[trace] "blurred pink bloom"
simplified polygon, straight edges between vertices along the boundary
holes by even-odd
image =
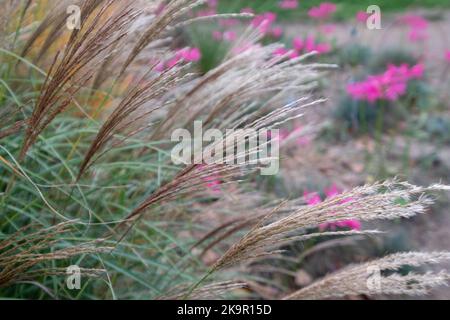
[[[271,12],[265,12],[267,13],[260,14],[253,18],[252,22],[251,22],[254,27],[258,27],[262,22],[266,21],[270,24],[271,24],[276,21],[277,17],[277,16],[275,13]]]
[[[321,3],[318,7],[313,7],[308,11],[308,15],[312,18],[317,19],[328,19],[336,10],[336,5],[333,3],[327,2],[323,2],[325,3]]]
[[[221,41],[223,39],[223,35],[222,32],[216,30],[212,32],[212,36],[214,40],[219,41]]]
[[[307,204],[311,206],[314,205],[321,203],[322,201],[319,194],[316,192],[310,192],[306,190],[305,190],[303,194],[303,197]]]
[[[340,194],[341,192],[338,187],[334,184],[332,184],[331,187],[327,188],[325,188],[324,192],[327,198],[332,198]]]
[[[386,99],[384,100],[394,101],[396,100],[406,93],[408,81],[422,78],[424,74],[424,67],[423,63],[419,63],[411,67],[405,64],[399,66],[389,65],[386,71],[382,74],[369,76],[365,81],[348,84],[347,89],[348,94],[352,96],[356,100],[365,100],[372,103],[378,100]]]
[[[344,220],[330,223],[326,223],[319,225],[320,232],[328,229],[332,229],[333,231],[337,227],[344,228],[348,228],[352,230],[361,230],[361,224],[359,220],[353,219]],[[322,200],[317,192],[310,192],[305,189],[303,197],[307,204],[311,206],[316,205],[322,202]],[[330,187],[325,189],[324,192],[327,199],[332,199],[343,192],[334,184]],[[344,199],[339,203],[346,203],[351,201],[353,199],[349,198],[348,199]]]
[[[428,37],[427,33],[421,30],[412,29],[408,34],[408,39],[412,42],[419,42],[427,39]]]
[[[226,41],[231,42],[235,40],[236,40],[237,36],[235,31],[225,31],[223,34],[223,39]]]
[[[271,25],[276,21],[277,17],[276,13],[271,12],[267,12],[253,18],[252,22],[251,20],[251,25],[254,27],[259,29],[261,33],[265,35],[266,34],[270,31]]]
[[[359,11],[356,15],[356,19],[357,21],[362,23],[366,23],[367,19],[368,19],[369,15],[368,13],[363,11]]]
[[[445,58],[449,63],[450,61],[450,50],[446,50],[445,54]]]
[[[319,55],[320,54],[324,54],[327,53],[331,51],[331,46],[327,43],[320,43],[316,45],[314,51],[317,51]]]
[[[358,220],[354,219],[348,219],[350,220],[345,220],[339,221],[332,223],[326,223],[319,226],[319,227],[322,231],[328,228],[335,229],[335,227],[348,228],[352,230],[360,230],[361,228],[361,224]],[[334,183],[330,188],[326,188],[324,191],[325,195],[326,195],[327,199],[332,199],[342,193],[342,189],[341,191]],[[349,198],[348,199],[344,199],[341,203],[346,203],[352,200],[353,199]]]
[[[315,51],[319,54],[322,54],[330,52],[332,48],[330,44],[326,43],[317,43],[315,38],[313,36],[309,36],[305,39],[304,39],[297,37],[293,39],[293,44],[292,42],[293,47],[297,53],[301,53],[303,52],[308,53],[314,51]]]
[[[278,47],[280,48],[275,49],[273,53],[273,55],[278,56],[282,56],[288,53],[288,50],[287,49],[283,47]]]
[[[175,54],[175,55],[164,63],[165,62],[160,62],[155,68],[155,70],[160,72],[166,69],[170,69],[174,67],[175,65],[181,61],[190,62],[195,62],[200,60],[201,58],[201,52],[199,48],[192,48],[188,47],[178,50]]]
[[[271,35],[276,38],[280,38],[283,34],[283,29],[280,27],[275,27],[271,29]]]
[[[315,38],[312,36],[308,36],[305,41],[305,51],[307,52],[311,52],[315,50]]]
[[[200,60],[201,58],[201,52],[199,48],[191,48],[187,47],[189,48],[182,49],[177,52],[176,56],[177,56],[181,59],[183,59],[188,62],[195,62]]]
[[[425,69],[425,67],[423,63],[418,63],[409,69],[409,78],[415,79],[419,79],[423,77]]]
[[[161,61],[155,66],[154,70],[158,72],[163,72],[165,68],[164,62],[161,62]]]
[[[279,7],[283,9],[294,9],[298,8],[298,0],[283,0],[279,3]]]
[[[400,21],[408,25],[412,28],[417,29],[427,29],[428,25],[428,21],[424,18],[421,16],[412,14],[408,14],[401,17],[400,16]]]
[[[428,36],[427,35],[428,21],[424,18],[421,16],[412,14],[408,14],[403,16],[399,18],[400,22],[405,24],[409,26],[410,30],[408,34],[408,37],[411,42],[416,42],[425,40]]]
[[[304,42],[302,38],[297,37],[293,39],[293,46],[295,50],[299,52],[303,50],[304,48]]]

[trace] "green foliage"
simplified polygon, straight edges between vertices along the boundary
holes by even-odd
[[[218,66],[223,60],[225,56],[229,49],[229,45],[224,41],[215,41],[212,36],[212,30],[214,30],[214,25],[201,25],[203,26],[193,27],[189,29],[188,34],[192,46],[199,48],[201,50],[202,56],[198,63],[200,70],[204,73]]]
[[[399,48],[392,48],[381,52],[374,56],[370,63],[369,72],[374,73],[379,73],[384,71],[389,64],[397,65],[406,64],[410,66],[414,65],[418,63],[418,59],[414,56],[412,52]]]
[[[354,44],[347,46],[340,47],[337,53],[338,57],[338,65],[342,67],[346,67],[347,66],[352,67],[363,66],[367,66],[371,60],[372,56],[372,51],[369,47],[362,45],[358,43],[354,43]]]
[[[338,1],[327,1],[337,3],[337,10],[334,16],[335,19],[340,20],[352,19],[358,11],[365,11],[368,6],[376,4],[380,7],[383,13],[404,11],[408,8],[426,7],[427,8],[450,8],[450,2],[446,0],[375,0],[360,0],[356,1],[352,0],[340,0]],[[227,0],[219,2],[219,12],[237,12],[243,8],[250,7],[254,9],[258,13],[270,11],[277,13],[282,20],[299,20],[305,18],[308,10],[312,7],[319,5],[326,0],[313,0],[303,1],[299,0],[299,5],[298,9],[292,10],[284,10],[279,8],[279,0]]]

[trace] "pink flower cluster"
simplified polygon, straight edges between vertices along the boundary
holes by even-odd
[[[412,14],[408,14],[401,17],[400,18],[400,22],[407,25],[410,28],[408,36],[410,41],[412,42],[416,42],[424,40],[428,37],[427,35],[428,21],[424,18],[421,16]]]
[[[323,230],[330,229],[334,230],[337,228],[348,228],[352,230],[361,230],[361,224],[359,220],[353,219],[347,219],[349,220],[344,220],[331,223],[324,223],[319,226],[320,231],[325,231]],[[316,205],[322,202],[320,195],[316,192],[310,192],[306,190],[303,196],[307,204],[311,206]],[[332,199],[343,192],[337,186],[333,184],[330,188],[326,188],[324,191],[327,199]],[[351,201],[351,199],[345,199],[341,202],[344,203]]]
[[[348,84],[347,89],[348,94],[352,96],[356,100],[364,100],[372,103],[378,100],[383,100],[394,101],[406,93],[408,81],[422,78],[424,73],[424,65],[420,63],[411,67],[406,64],[400,65],[402,66],[389,65],[386,71],[382,74],[369,76],[365,81]]]
[[[327,19],[336,11],[336,5],[333,3],[327,2],[325,2],[320,4],[320,5],[316,7],[312,7],[308,12],[308,14],[311,18],[318,19],[322,20]]]
[[[199,48],[195,48],[187,47],[186,48],[180,49],[176,51],[174,56],[168,60],[164,62],[161,62],[157,65],[156,70],[160,72],[165,70],[166,69],[170,69],[174,67],[178,62],[196,62],[200,60],[201,58],[201,52]]]
[[[305,39],[303,39],[298,37],[294,38],[293,42],[293,46],[296,51],[296,52],[300,53],[301,52],[306,52],[306,53],[310,52],[315,51],[321,54],[327,53],[331,51],[331,45],[327,43],[319,43],[313,36],[309,36]]]
[[[330,52],[332,48],[330,44],[326,43],[319,43],[313,36],[309,36],[305,39],[298,37],[294,38],[292,44],[294,48],[290,50],[285,48],[279,48],[274,51],[274,55],[278,56],[283,55],[288,55],[291,59],[297,57],[303,53],[307,53],[315,51],[319,54],[324,54]]]
[[[369,14],[367,12],[363,11],[358,11],[356,15],[356,19],[357,21],[362,23],[366,23],[368,18],[369,18]]]
[[[265,36],[269,36],[275,38],[280,38],[283,34],[283,29],[278,26],[273,26],[277,19],[276,13],[272,12],[266,12],[255,16],[251,21],[251,25],[256,28]],[[235,19],[219,19],[219,26],[223,28],[220,30],[214,30],[212,33],[212,38],[216,41],[222,41],[222,40],[230,42],[237,40],[237,35],[236,31],[231,30],[227,29],[235,26],[239,24],[239,20]],[[207,11],[209,15],[216,12],[216,7],[211,5]],[[254,13],[252,8],[243,8],[240,13]]]
[[[261,33],[262,34],[268,36],[273,36],[277,38],[281,37],[283,30],[279,27],[274,26],[275,21],[276,23],[277,17],[276,13],[272,12],[265,12],[265,13],[258,15],[251,20],[251,24],[254,28],[258,28]]]
[[[223,40],[228,42],[232,42],[236,40],[237,38],[237,34],[236,32],[232,30],[228,30],[223,32],[216,30],[212,32],[212,36],[214,40],[218,41],[222,41]]]
[[[279,3],[279,7],[283,9],[294,9],[298,8],[298,0],[283,0]]]

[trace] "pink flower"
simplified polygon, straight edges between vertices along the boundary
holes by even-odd
[[[428,21],[424,18],[418,15],[410,14],[409,15],[405,15],[399,18],[400,22],[405,24],[409,26],[410,30],[408,34],[408,37],[411,42],[415,42],[424,40],[428,37],[426,32],[428,27]]]
[[[221,41],[223,39],[223,35],[222,32],[216,30],[212,32],[212,36],[214,40],[219,41]]]
[[[400,82],[398,83],[393,83],[386,87],[385,90],[384,95],[386,100],[391,101],[395,101],[400,97],[406,93],[407,88],[407,84],[404,82]]]
[[[273,55],[278,56],[282,56],[287,54],[288,52],[288,50],[287,49],[283,47],[278,47],[280,48],[275,49],[273,53]]]
[[[408,35],[408,39],[412,42],[419,42],[427,39],[428,37],[428,35],[423,31],[414,29],[410,31]]]
[[[186,48],[178,51],[176,55],[178,57],[181,59],[183,59],[188,62],[195,62],[200,60],[201,58],[201,53],[199,48]]]
[[[366,23],[367,19],[368,19],[369,15],[368,13],[363,11],[359,11],[356,15],[356,19],[357,21],[362,23]]]
[[[307,204],[311,206],[321,203],[322,201],[319,194],[316,192],[310,192],[306,190],[305,190],[303,194],[303,197]]]
[[[176,52],[174,56],[165,62],[160,62],[155,68],[155,70],[160,72],[166,69],[170,69],[172,68],[177,64],[182,61],[191,62],[195,62],[200,60],[201,58],[201,53],[199,48],[194,48],[186,47],[188,48],[181,49]]]
[[[356,100],[365,100],[372,103],[378,100],[383,100],[394,101],[396,100],[406,93],[408,81],[422,78],[424,74],[424,67],[423,63],[420,63],[411,67],[405,64],[401,65],[402,66],[389,65],[383,74],[369,76],[365,81],[353,83],[347,85],[347,93]]]
[[[445,54],[445,58],[449,63],[450,61],[450,50],[446,50]]]
[[[348,228],[352,230],[361,230],[361,224],[358,220],[354,219],[349,219],[330,223],[324,223],[319,226],[320,231],[325,231],[326,229],[330,229],[334,230],[336,227],[343,228]],[[307,205],[313,206],[318,204],[322,202],[320,195],[316,192],[310,192],[305,189],[303,196],[304,200],[306,201]],[[324,192],[327,198],[328,199],[332,199],[342,193],[342,192],[337,186],[333,184],[330,188],[325,188]],[[344,199],[339,203],[347,203],[353,200],[349,198],[348,199]]]
[[[271,29],[271,35],[276,38],[280,38],[283,34],[283,29],[280,27],[275,27]]]
[[[308,53],[314,51],[315,51],[319,54],[322,54],[330,52],[332,48],[330,44],[326,43],[317,43],[315,38],[313,36],[309,36],[305,39],[304,39],[297,37],[293,39],[292,45],[294,49],[297,53],[297,55],[303,52]]]
[[[328,188],[325,189],[324,192],[327,198],[333,198],[341,193],[341,192],[338,187],[334,184],[332,184],[332,186]]]
[[[423,77],[425,67],[423,63],[419,63],[409,69],[408,77],[411,79],[419,79]]]
[[[310,36],[308,36],[305,41],[305,50],[306,52],[310,52],[314,51],[316,47],[315,46],[315,41],[314,37]]]
[[[324,2],[325,3],[321,3],[318,7],[313,7],[308,11],[308,15],[312,18],[317,19],[328,19],[336,10],[336,6],[334,3]]]
[[[314,50],[318,52],[318,54],[323,54],[327,53],[331,51],[331,46],[327,43],[320,43],[316,45]]]
[[[236,40],[237,36],[235,31],[225,31],[223,34],[223,39],[229,42],[231,42],[235,40]]]
[[[279,3],[279,7],[283,9],[294,9],[298,8],[298,0],[283,0]]]
[[[181,57],[180,56],[176,56],[170,59],[165,63],[165,67],[169,69],[173,68],[181,59]]]
[[[304,48],[304,42],[302,38],[297,37],[293,39],[293,46],[295,50],[299,52],[303,50]]]
[[[265,35],[266,34],[270,31],[271,25],[276,21],[277,17],[276,13],[271,12],[267,12],[253,18],[252,22],[251,23],[252,26],[259,29],[261,33]]]
[[[158,72],[163,72],[165,68],[164,62],[161,62],[161,61],[155,66],[154,70]]]
[[[408,25],[412,28],[417,29],[427,29],[428,25],[428,21],[424,18],[421,16],[412,14],[408,14],[401,17],[400,18],[400,22],[401,22]]]
[[[267,21],[269,25],[276,21],[277,16],[275,13],[271,12],[268,12],[261,14],[254,17],[251,23],[254,27],[258,27],[259,26],[265,21]]]

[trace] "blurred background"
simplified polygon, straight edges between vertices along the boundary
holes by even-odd
[[[280,175],[265,183],[264,187],[280,196],[289,197],[303,196],[307,202],[313,204],[342,190],[377,180],[396,177],[421,185],[439,182],[448,184],[450,180],[450,103],[449,99],[450,79],[450,2],[445,0],[381,0],[325,2],[321,1],[269,0],[254,1],[210,0],[207,6],[196,12],[197,17],[218,13],[247,12],[257,15],[250,22],[229,18],[188,28],[180,38],[191,46],[200,49],[199,67],[204,73],[216,66],[230,49],[235,47],[240,34],[249,25],[258,26],[264,34],[263,43],[282,42],[286,49],[275,50],[274,55],[289,54],[292,58],[313,51],[317,54],[307,59],[321,63],[335,63],[338,67],[321,80],[320,87],[314,94],[328,99],[325,104],[281,132],[283,155]],[[386,225],[381,229],[390,231],[388,236],[369,244],[365,241],[332,240],[307,244],[300,249],[306,262],[296,274],[295,281],[303,284],[337,266],[368,255],[376,256],[392,252],[410,250],[446,250],[450,241],[450,216],[448,198],[443,197],[429,214],[412,218],[410,221]],[[372,13],[367,13],[367,8],[374,3],[380,7],[381,29],[370,29],[367,25],[374,22]],[[444,289],[435,293],[439,298],[450,298],[450,290]]]
[[[102,237],[110,226],[104,222],[121,220],[180,171],[174,166],[162,135],[154,139],[147,130],[124,146],[115,145],[80,181],[80,187],[71,185],[93,137],[102,122],[125,95],[126,89],[139,81],[150,68],[157,75],[186,61],[198,77],[203,76],[237,53],[245,50],[248,44],[240,41],[242,34],[254,30],[262,37],[256,45],[282,43],[284,47],[273,45],[273,58],[295,59],[301,56],[310,64],[333,64],[306,93],[315,98],[326,98],[326,102],[309,109],[302,118],[291,121],[280,130],[281,158],[279,175],[265,177],[248,176],[243,187],[225,184],[216,175],[203,181],[208,190],[204,194],[162,202],[152,208],[151,219],[142,219],[112,255],[71,259],[109,272],[107,281],[89,280],[80,292],[68,292],[59,280],[44,276],[40,278],[46,290],[29,284],[20,284],[0,291],[0,296],[34,298],[58,296],[66,298],[107,298],[146,299],[160,297],[170,289],[190,285],[202,277],[220,256],[247,231],[249,224],[245,219],[262,207],[283,199],[298,199],[302,205],[314,205],[363,184],[394,178],[425,186],[435,183],[450,184],[450,0],[346,0],[336,1],[304,0],[209,0],[202,6],[185,12],[195,21],[177,28],[167,50],[149,45],[119,78],[117,65],[123,65],[125,51],[132,49],[150,21],[162,13],[167,2],[148,1],[150,7],[129,33],[122,51],[107,48],[117,56],[110,60],[97,57],[94,84],[76,94],[81,106],[73,106],[55,120],[41,136],[24,167],[27,173],[38,182],[49,202],[71,218],[80,218],[99,224],[77,229],[78,235],[64,239],[62,246]],[[221,273],[217,280],[243,276],[251,285],[251,289],[233,291],[233,297],[277,299],[347,265],[402,251],[431,251],[450,250],[450,202],[448,193],[439,198],[426,214],[407,219],[373,223],[349,220],[318,226],[319,231],[354,230],[376,228],[387,232],[379,236],[355,235],[347,237],[325,236],[287,245],[283,258]],[[0,99],[2,121],[11,106],[20,105],[20,112],[14,113],[12,119],[26,119],[39,95],[54,56],[70,38],[70,31],[60,28],[66,17],[65,9],[52,16],[52,0],[19,1],[3,34],[8,40],[2,48]],[[1,216],[0,227],[2,239],[30,222],[49,227],[59,221],[41,200],[38,190],[16,179],[11,155],[19,154],[23,139],[20,133],[1,140],[10,155],[2,149],[0,173]],[[433,291],[431,298],[450,299],[450,289],[446,287]],[[299,97],[295,95],[285,97],[287,105]],[[66,267],[63,263],[47,262],[53,267]],[[252,13],[251,17],[236,16],[232,13]],[[176,89],[183,94],[187,91],[183,83]],[[233,221],[245,220],[234,228]],[[225,16],[207,18],[218,13]]]

